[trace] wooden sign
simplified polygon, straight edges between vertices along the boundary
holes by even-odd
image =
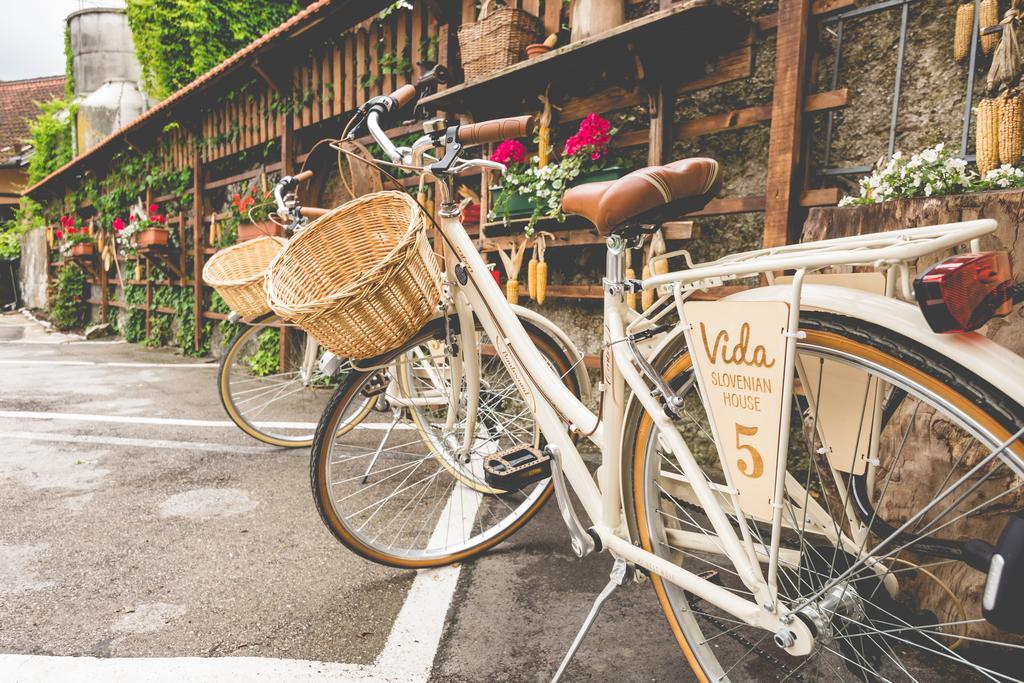
[[[784,334],[787,324],[789,305],[783,302],[689,302],[684,305],[684,313],[690,325],[691,350],[698,379],[705,396],[718,440],[719,454],[744,513],[760,520],[770,520],[778,462],[778,444],[781,421],[786,338]]]

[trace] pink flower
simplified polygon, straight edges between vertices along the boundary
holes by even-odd
[[[519,164],[526,162],[527,149],[520,141],[512,139],[508,139],[501,142],[490,157],[490,160],[504,164],[514,163]]]
[[[609,153],[607,147],[611,139],[610,129],[611,125],[609,121],[591,112],[581,123],[577,133],[566,141],[563,151],[564,155],[571,156],[579,154],[584,154],[592,160],[597,160]]]
[[[58,240],[63,239],[63,232],[59,230],[55,232],[55,235]]]
[[[115,231],[119,232],[123,230],[125,226],[123,221],[120,217],[116,217],[113,221],[112,225]]]

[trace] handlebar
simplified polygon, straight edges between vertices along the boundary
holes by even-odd
[[[307,170],[299,173],[293,176],[294,180],[298,182],[304,182],[312,178],[314,174],[312,170]]]
[[[304,217],[313,219],[318,218],[326,214],[330,211],[329,209],[313,207],[301,207],[299,210],[300,215]]]
[[[491,120],[478,123],[462,125],[457,128],[456,140],[464,145],[483,144],[493,142],[499,142],[505,139],[523,137],[533,133],[535,118],[530,115]]]

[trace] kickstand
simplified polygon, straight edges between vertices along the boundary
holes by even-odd
[[[616,559],[612,568],[609,581],[597,597],[592,607],[550,683],[558,683],[589,631],[604,604],[616,589],[625,583],[631,572],[630,568],[624,560]]]

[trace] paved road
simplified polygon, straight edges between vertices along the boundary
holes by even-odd
[[[81,342],[49,333],[17,313],[0,318],[0,680],[350,680],[541,681],[549,679],[591,602],[606,580],[611,560],[603,555],[576,562],[569,554],[566,536],[553,503],[518,535],[486,557],[459,567],[417,574],[383,568],[354,557],[330,537],[318,519],[308,491],[308,453],[262,446],[226,423],[214,389],[214,364],[116,342]],[[571,669],[566,680],[667,681],[692,680],[647,584],[627,587],[611,600]]]

